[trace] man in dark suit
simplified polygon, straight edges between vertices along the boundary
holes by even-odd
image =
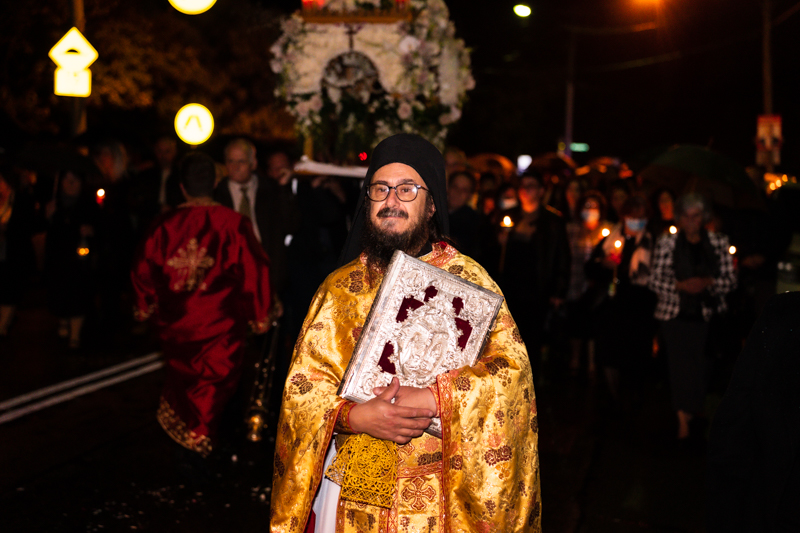
[[[708,464],[708,531],[712,533],[737,531],[756,532],[800,532],[800,291],[773,296],[753,328],[737,363],[727,391],[713,419],[710,436]]]
[[[155,160],[153,165],[132,176],[130,185],[128,189],[128,199],[135,222],[135,228],[137,235],[137,242],[141,240],[147,232],[153,220],[159,215],[173,209],[185,201],[181,191],[178,174],[175,168],[177,152],[177,144],[174,138],[166,137],[161,137],[156,142],[153,148]]]
[[[290,172],[285,172],[280,181],[256,175],[257,162],[255,145],[245,139],[239,138],[230,142],[225,149],[225,165],[229,176],[219,183],[214,192],[214,200],[225,206],[229,207],[252,220],[254,232],[270,259],[270,279],[274,290],[280,297],[285,289],[287,277],[287,248],[298,225],[298,213],[289,183],[291,176]]]
[[[487,251],[487,258],[498,258],[493,265],[498,281],[527,348],[535,381],[540,378],[541,351],[545,338],[545,326],[549,313],[551,318],[564,303],[569,283],[571,256],[565,223],[560,213],[544,203],[545,186],[542,175],[535,171],[529,170],[521,175],[517,192],[519,206],[501,213],[501,219],[507,215],[514,224],[509,228],[498,228],[495,248]]]

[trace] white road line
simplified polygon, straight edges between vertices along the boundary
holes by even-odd
[[[107,376],[132,367],[141,365],[158,359],[161,355],[158,351],[154,353],[135,359],[89,374],[31,392],[0,403],[0,412],[16,406],[84,383]]]
[[[60,395],[51,397],[41,401],[7,413],[0,415],[0,424],[4,423],[40,410],[78,397],[112,385],[149,373],[158,369],[164,365],[163,361],[158,361],[126,373],[115,376],[106,380],[93,383],[80,388],[69,391]]]

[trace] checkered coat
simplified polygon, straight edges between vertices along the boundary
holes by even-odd
[[[664,321],[674,319],[680,312],[680,302],[673,265],[674,252],[678,234],[662,236],[657,242],[654,256],[651,276],[649,282],[649,287],[658,295],[658,301],[654,316],[658,320]],[[704,319],[708,321],[715,312],[723,312],[728,308],[724,296],[735,288],[737,282],[732,257],[729,251],[729,241],[727,236],[719,233],[709,232],[708,236],[718,258],[720,272],[709,289],[712,295],[717,296],[717,309],[710,308],[704,301],[702,311]]]

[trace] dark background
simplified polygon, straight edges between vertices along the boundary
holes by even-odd
[[[756,117],[762,111],[761,0],[586,0],[536,1],[530,19],[521,19],[512,14],[513,1],[448,1],[457,32],[471,49],[476,87],[470,94],[461,122],[452,129],[449,141],[471,154],[488,151],[513,156],[554,150],[563,131],[568,33],[565,27],[606,28],[656,21],[658,30],[607,36],[579,35],[577,47],[574,141],[590,144],[589,156],[612,155],[632,158],[655,147],[677,143],[695,143],[719,150],[747,166],[754,162]],[[273,96],[274,78],[269,67],[269,47],[279,34],[279,17],[299,8],[298,0],[219,0],[209,12],[196,16],[179,15],[165,0],[142,0],[135,2],[86,0],[86,35],[101,55],[92,67],[93,93],[88,102],[89,138],[112,135],[124,141],[148,143],[161,134],[172,132],[172,118],[180,105],[191,100],[213,105],[218,134],[248,133],[265,141],[291,137],[291,122]],[[53,64],[45,54],[71,25],[71,2],[58,0],[39,7],[31,3],[5,4],[0,22],[0,146],[10,150],[32,138],[65,139],[71,99],[52,96]],[[800,164],[797,153],[799,104],[794,96],[800,15],[791,16],[773,28],[774,111],[784,116],[783,170],[793,172]],[[795,5],[795,0],[774,0],[774,19]],[[644,60],[645,66],[632,67],[635,60]]]

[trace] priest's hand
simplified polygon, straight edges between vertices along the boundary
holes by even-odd
[[[404,386],[400,386],[398,392],[395,394],[393,404],[405,407],[413,407],[427,409],[435,413],[434,416],[438,416],[436,401],[433,394],[429,388],[423,388]],[[377,387],[372,390],[376,396],[385,392],[388,387]]]
[[[366,433],[376,438],[393,441],[399,444],[406,444],[413,438],[420,436],[431,423],[431,419],[435,414],[435,404],[432,393],[428,390],[434,405],[433,409],[419,407],[403,406],[391,402],[398,394],[401,388],[398,381],[395,377],[389,386],[384,389],[378,396],[362,404],[354,406],[349,413],[349,425],[355,433]]]

